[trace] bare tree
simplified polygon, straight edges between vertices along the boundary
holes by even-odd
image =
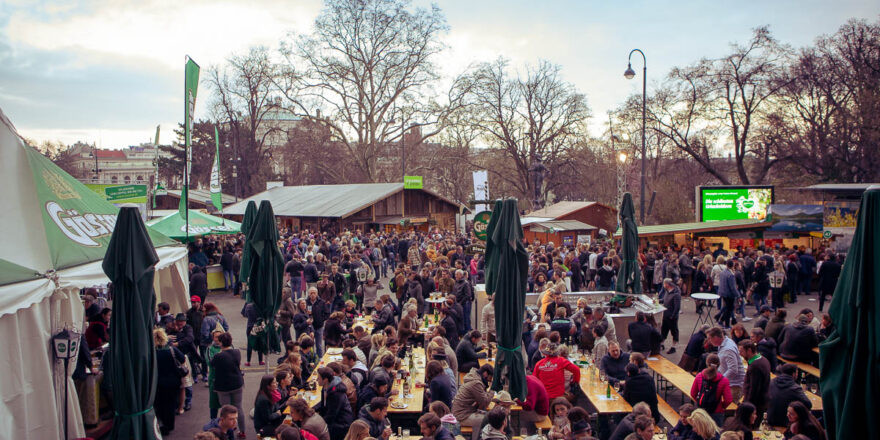
[[[466,96],[471,113],[470,122],[481,131],[484,142],[492,148],[501,149],[512,161],[515,169],[490,169],[491,174],[515,187],[519,196],[531,197],[535,190],[533,181],[529,177],[529,167],[539,159],[552,173],[570,159],[566,152],[586,134],[586,119],[591,115],[585,96],[577,91],[573,85],[562,80],[559,66],[543,61],[528,69],[523,76],[511,74],[507,60],[499,59],[493,62],[481,64],[470,77],[470,91]],[[562,182],[553,178],[552,174],[542,190],[544,197]]]
[[[270,166],[273,152],[267,146],[268,137],[278,132],[278,128],[269,123],[268,117],[271,111],[279,109],[272,100],[274,67],[269,58],[268,50],[264,47],[253,47],[246,54],[229,56],[225,65],[212,67],[208,72],[208,82],[215,91],[214,113],[223,126],[224,138],[232,144],[233,156],[242,187],[241,191],[243,195],[249,195],[261,190],[266,180],[272,173]]]
[[[413,127],[422,128],[418,143],[437,134],[442,128],[444,119],[460,99],[463,88],[454,85],[441,103],[431,91],[439,79],[433,59],[444,48],[439,37],[448,30],[445,18],[437,6],[410,11],[410,0],[329,0],[317,19],[313,34],[297,37],[293,36],[282,47],[282,54],[287,60],[277,86],[296,110],[307,117],[319,121],[329,129],[334,139],[342,144],[365,181],[376,181],[380,178],[376,165],[389,143],[396,142]],[[324,108],[324,118],[317,112]]]

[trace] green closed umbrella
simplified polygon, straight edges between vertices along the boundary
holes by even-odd
[[[622,229],[622,241],[621,246],[622,262],[619,271],[615,287],[616,292],[636,294],[641,294],[642,292],[640,269],[638,263],[638,231],[635,219],[635,212],[631,194],[625,192],[620,208],[619,215],[619,219]]]
[[[522,243],[523,234],[515,198],[501,201],[496,201],[487,229],[486,262],[485,266],[486,280],[486,292],[494,297],[498,351],[492,385],[493,390],[501,390],[506,379],[511,397],[525,400],[527,394],[525,364],[523,356],[521,335],[525,304],[525,297],[528,268],[528,255]]]
[[[873,186],[864,193],[859,211],[857,227],[830,305],[829,313],[836,328],[820,346],[819,362],[821,374],[820,383],[828,439],[880,439],[880,426],[875,422],[880,409],[877,398],[880,394],[880,269],[880,186]]]
[[[255,201],[251,200],[247,203],[244,216],[239,228],[244,235],[245,243],[248,241],[248,236],[257,214],[257,209]],[[239,280],[246,281],[249,279],[251,264],[250,258],[247,252],[243,252],[240,264]],[[247,289],[248,291],[248,286],[246,284],[242,297],[246,299],[248,298]]]
[[[112,388],[115,413],[111,439],[151,440],[159,437],[153,405],[157,379],[156,356],[152,337],[153,321],[156,299],[153,286],[154,266],[159,260],[137,208],[124,206],[120,211],[103,262],[103,270],[114,286],[113,312],[110,325],[110,361],[109,378]]]
[[[249,299],[253,304],[261,321],[255,324],[255,328],[263,327],[265,331],[265,337],[258,335],[253,339],[259,352],[280,351],[279,336],[275,328],[274,316],[280,306],[284,263],[283,258],[277,245],[279,238],[273,210],[269,201],[263,200],[261,204],[254,222],[249,231],[245,247],[244,254],[249,256],[251,264],[248,282],[250,289]]]

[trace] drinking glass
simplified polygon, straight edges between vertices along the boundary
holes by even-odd
[[[408,429],[403,429],[402,434],[403,432],[403,438],[407,439],[410,435],[410,430]]]
[[[810,392],[814,394],[816,394],[818,391],[818,383],[814,382],[811,382],[809,386]]]

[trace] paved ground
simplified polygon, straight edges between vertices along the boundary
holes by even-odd
[[[207,406],[208,396],[207,388],[201,382],[193,387],[193,397],[192,410],[177,417],[175,430],[166,438],[172,440],[190,440],[209,420],[209,411]],[[242,350],[242,359],[245,360],[245,329],[246,319],[239,314],[244,300],[222,291],[217,291],[210,294],[208,300],[217,304],[229,323],[235,346]],[[697,319],[693,300],[685,296],[682,303],[682,311],[679,323],[681,334],[676,353],[670,355],[662,354],[673,362],[678,362]],[[265,367],[258,366],[255,353],[251,367],[242,367],[245,377],[245,385],[243,407],[247,413],[253,408],[254,401],[261,376],[265,373]],[[800,297],[797,305],[791,306],[788,309],[799,310],[802,306],[817,309],[817,298],[814,294],[806,298]],[[246,432],[251,439],[256,437],[249,417]],[[278,355],[272,355],[267,362],[271,369],[275,367]],[[747,316],[754,314],[754,307],[750,306],[746,309]],[[750,329],[754,321],[746,322],[746,328]],[[667,349],[672,341],[671,335],[667,341]]]

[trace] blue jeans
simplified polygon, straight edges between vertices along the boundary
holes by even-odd
[[[301,277],[292,277],[290,281],[290,285],[292,292],[292,297],[293,301],[299,300],[301,293]]]
[[[808,295],[810,293],[810,289],[812,278],[812,274],[805,274],[801,273],[799,281],[800,281],[800,286],[799,293]]]
[[[315,328],[315,347],[317,358],[321,358],[324,352],[323,348],[323,335],[324,327],[323,325],[319,328]]]
[[[759,295],[753,294],[752,297],[753,302],[755,306],[756,312],[760,312],[761,305],[762,306],[767,304],[766,297],[766,296]]]
[[[224,282],[224,290],[228,290],[232,289],[235,285],[235,276],[234,271],[230,270],[223,270]]]
[[[464,325],[466,330],[468,332],[472,329],[471,318],[471,313],[472,301],[466,301],[462,303]]]
[[[193,394],[193,390],[192,386],[187,386],[189,387],[185,387],[185,401],[184,406],[186,407],[190,407],[191,405],[192,398]]]

